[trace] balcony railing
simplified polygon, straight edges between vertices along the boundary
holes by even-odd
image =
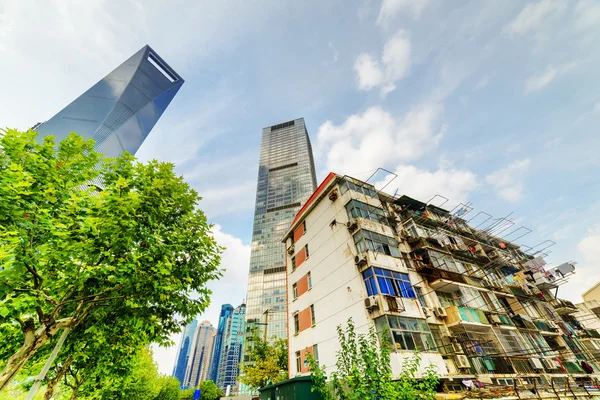
[[[515,373],[513,366],[508,358],[504,357],[492,356],[488,356],[486,357],[476,357],[470,358],[471,363],[472,367],[474,373],[481,374],[511,374]]]
[[[431,264],[425,264],[421,263],[421,264],[417,266],[417,272],[425,276],[425,277],[429,283],[442,279],[455,282],[469,285],[477,287],[485,287],[482,279],[475,278],[468,275],[457,272],[437,268]]]
[[[552,304],[552,305],[559,314],[571,314],[577,312],[577,307],[570,301],[562,299],[556,299],[550,303]]]
[[[450,306],[445,309],[447,314],[446,324],[451,325],[461,323],[473,323],[489,325],[490,323],[483,311],[481,310],[468,307],[454,306]]]

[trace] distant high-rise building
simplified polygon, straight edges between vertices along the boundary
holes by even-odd
[[[190,355],[190,351],[192,347],[192,343],[194,339],[194,335],[198,324],[197,320],[193,320],[190,324],[186,325],[183,331],[174,368],[173,375],[175,377],[179,380],[181,385],[183,386],[184,380],[186,374],[186,370],[189,360]]]
[[[34,127],[41,136],[54,135],[58,141],[63,139],[71,132],[75,132],[84,137],[94,139],[96,143],[96,150],[108,157],[118,156],[125,151],[134,155],[185,81],[149,46],[145,46],[49,120]]]
[[[258,176],[247,298],[247,320],[249,328],[267,329],[267,338],[285,338],[287,334],[286,315],[286,259],[285,248],[281,242],[282,238],[302,204],[306,202],[316,188],[316,176],[310,139],[302,118],[263,128]]]
[[[218,365],[218,370],[215,384],[225,392],[231,391],[232,394],[237,394],[237,379],[239,375],[239,364],[241,360],[242,347],[245,328],[246,312],[246,305],[241,303],[233,312],[227,322],[222,343],[223,343]]]
[[[224,304],[221,308],[217,329],[214,340],[214,345],[212,354],[212,358],[210,375],[210,379],[216,383],[219,369],[219,363],[221,355],[222,350],[224,346],[224,340],[226,333],[227,329],[228,321],[233,313],[234,307],[230,304]]]
[[[197,326],[194,336],[191,347],[189,359],[184,380],[183,381],[183,386],[190,387],[196,387],[204,380],[206,380],[211,365],[213,344],[215,333],[215,329],[209,321],[203,321]]]

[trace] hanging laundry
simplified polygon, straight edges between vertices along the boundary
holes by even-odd
[[[507,248],[506,244],[502,242],[500,242],[499,245],[500,248],[505,249]]]
[[[583,369],[587,374],[591,374],[594,373],[594,369],[593,368],[589,363],[582,361],[581,364],[581,366]]]

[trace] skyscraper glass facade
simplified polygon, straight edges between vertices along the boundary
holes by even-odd
[[[186,387],[195,387],[199,385],[201,381],[206,380],[208,371],[210,367],[212,358],[213,342],[215,334],[215,329],[209,321],[203,321],[197,327],[191,347],[189,359],[183,384]]]
[[[218,373],[219,371],[219,363],[221,358],[221,354],[225,345],[224,341],[228,327],[229,321],[234,310],[233,306],[229,304],[222,305],[215,337],[214,342],[210,375],[210,380],[217,382]]]
[[[145,46],[53,117],[36,128],[40,136],[54,135],[58,141],[63,139],[72,131],[86,138],[93,138],[96,143],[96,150],[108,157],[120,156],[125,150],[134,155],[185,81],[149,46]]]
[[[241,358],[242,348],[245,328],[246,312],[246,305],[242,304],[235,309],[228,321],[223,340],[223,346],[218,365],[218,370],[216,382],[217,386],[227,393],[228,389],[234,394],[237,394],[237,378],[239,374],[239,365]]]
[[[257,188],[247,299],[247,326],[250,330],[254,326],[260,329],[267,329],[267,337],[286,338],[286,265],[285,248],[281,240],[301,206],[310,196],[316,188],[316,176],[310,139],[303,118],[302,118],[263,128]]]
[[[174,368],[173,374],[179,381],[182,386],[183,384],[189,359],[196,328],[198,324],[197,320],[193,320],[190,324],[186,325],[183,331]]]

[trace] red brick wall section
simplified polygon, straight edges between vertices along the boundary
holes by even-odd
[[[309,353],[314,355],[313,350],[313,346],[310,346],[300,351],[301,367],[300,373],[306,373],[310,372],[310,368],[308,364],[308,362],[304,363],[307,358],[307,354]]]
[[[299,312],[299,332],[303,332],[302,331],[311,327],[311,316],[310,307],[307,308]]]
[[[304,225],[302,222],[295,230],[293,236],[294,239],[294,243],[297,243],[303,235],[305,231],[304,230]]]
[[[298,297],[304,293],[308,291],[308,279],[307,275],[302,276],[297,282],[297,295]]]
[[[303,247],[296,255],[296,268],[300,267],[300,266],[306,259],[306,248]]]

